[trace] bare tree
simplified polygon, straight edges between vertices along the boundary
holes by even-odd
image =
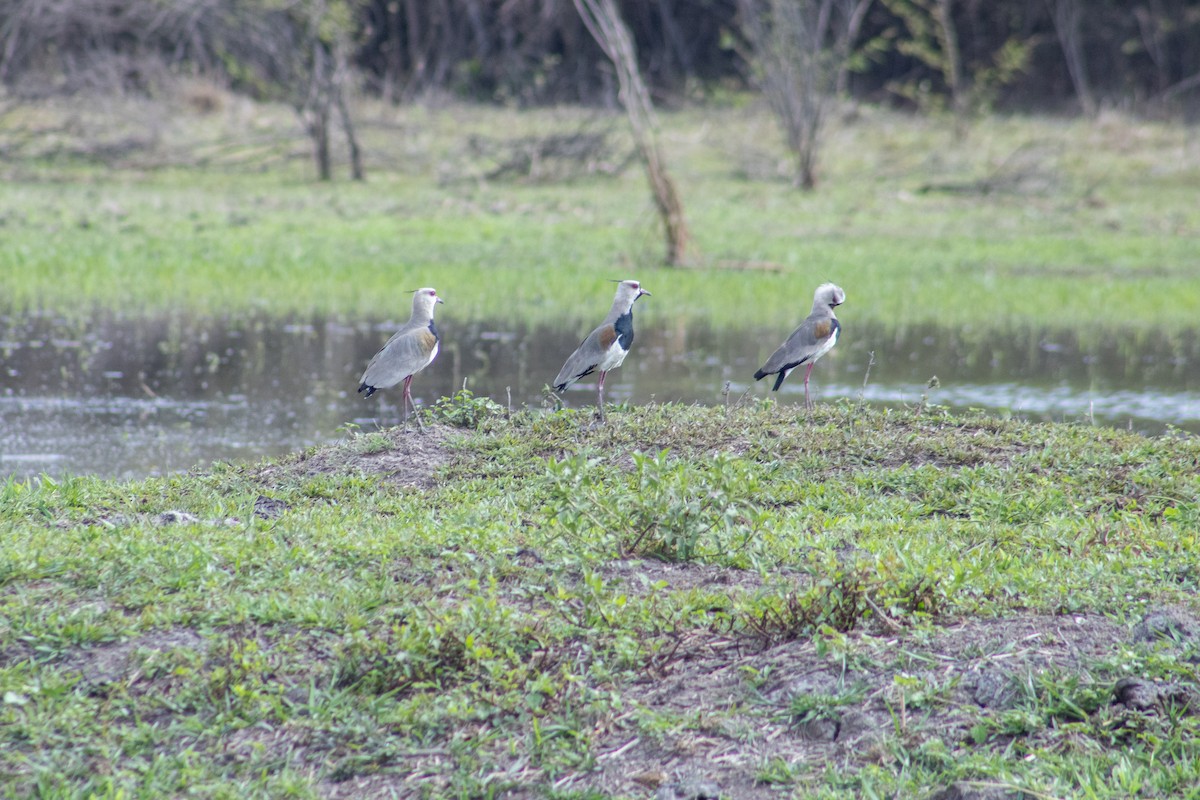
[[[1148,6],[1139,4],[1132,11],[1138,26],[1141,41],[1145,52],[1154,66],[1155,80],[1154,90],[1160,93],[1170,84],[1168,66],[1169,57],[1166,42],[1169,32],[1178,25],[1179,21],[1171,19],[1170,12],[1163,8],[1163,2],[1150,2]]]
[[[1083,4],[1080,0],[1046,0],[1052,14],[1056,34],[1063,52],[1072,83],[1084,114],[1091,118],[1096,115],[1098,108],[1089,80],[1083,44],[1082,26]]]
[[[619,87],[619,98],[626,111],[665,231],[667,248],[666,263],[677,266],[684,264],[689,237],[684,211],[674,183],[668,173],[655,133],[656,126],[653,106],[638,67],[632,39],[612,0],[574,0],[575,6],[589,31],[616,69]]]
[[[754,66],[756,80],[784,131],[788,148],[794,159],[794,185],[809,191],[816,186],[818,152],[827,103],[842,81],[858,32],[872,0],[739,0],[739,11],[743,31],[753,50],[750,60]]]
[[[353,180],[364,180],[361,152],[345,95],[348,71],[346,39],[352,22],[350,6],[337,0],[331,4],[324,0],[308,0],[301,25],[303,46],[291,65],[293,79],[288,84],[291,88],[291,101],[313,144],[315,162],[320,180],[332,180],[330,123],[335,111],[347,140]]]

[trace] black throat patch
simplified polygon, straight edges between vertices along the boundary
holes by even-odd
[[[622,349],[628,351],[632,344],[634,337],[632,308],[617,319],[614,324],[614,328],[618,336],[618,341]]]

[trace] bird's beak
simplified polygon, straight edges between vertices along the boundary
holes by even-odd
[[[439,296],[436,300],[436,302],[440,304],[444,304],[445,301],[440,297]]]
[[[641,295],[653,296],[651,295],[653,294],[646,290],[640,288],[638,297],[643,296]]]

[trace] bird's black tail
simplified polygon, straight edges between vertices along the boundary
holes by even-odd
[[[765,377],[768,373],[764,372],[763,370],[759,369],[754,373],[754,377],[756,381],[760,380]]]
[[[359,386],[357,392],[362,393],[365,389],[364,399],[372,396],[378,388],[364,383]]]

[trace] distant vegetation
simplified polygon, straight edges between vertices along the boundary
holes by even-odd
[[[455,98],[522,107],[566,103],[622,107],[626,113],[665,239],[664,263],[682,267],[692,262],[690,205],[668,163],[672,154],[657,141],[655,107],[729,98],[749,88],[763,93],[785,138],[794,186],[810,191],[818,185],[827,120],[836,101],[855,100],[951,114],[960,139],[980,115],[997,109],[1076,108],[1092,118],[1106,105],[1154,115],[1191,114],[1200,88],[1200,2],[1090,3],[1075,0],[722,0],[718,2],[620,2],[613,0],[445,0],[435,3],[370,0],[211,0],[134,0],[114,5],[105,0],[0,0],[0,118],[30,99],[97,93],[166,98],[180,93],[181,77],[199,78],[250,99],[287,104],[302,124],[319,180],[332,180],[337,148],[344,145],[350,178],[364,181],[367,170],[355,100],[367,96],[393,105],[417,98]]]
[[[165,73],[200,74],[225,80],[232,89],[259,97],[289,97],[301,104],[312,101],[313,75],[336,82],[339,63],[354,68],[353,84],[386,100],[404,100],[439,91],[465,99],[521,104],[613,103],[618,85],[603,53],[588,33],[572,0],[300,0],[286,4],[272,0],[125,0],[0,0],[0,80],[13,96],[100,88],[153,93]],[[873,0],[762,0],[624,0],[616,4],[633,37],[640,66],[658,103],[746,86],[752,74],[747,56],[754,25],[748,14],[761,13],[764,3],[775,8],[859,13],[852,41],[838,43],[846,28],[835,25],[821,31],[827,42],[853,53],[839,88],[859,98],[922,107],[996,103],[1005,108],[1076,105],[1089,113],[1103,103],[1150,110],[1196,109],[1200,90],[1200,3],[1195,0]]]
[[[353,319],[386,319],[408,312],[402,290],[431,284],[446,296],[445,324],[499,318],[539,323],[589,320],[607,278],[639,277],[654,294],[640,312],[645,320],[703,321],[717,327],[770,325],[786,333],[807,312],[815,285],[833,279],[846,289],[845,324],[966,326],[982,329],[1192,329],[1200,299],[1195,270],[1200,209],[1195,202],[1200,150],[1186,125],[1137,121],[1109,112],[1096,121],[991,116],[974,123],[963,141],[946,121],[874,108],[841,106],[829,121],[823,185],[816,193],[797,193],[772,117],[759,104],[663,114],[661,135],[689,207],[694,268],[670,271],[660,268],[660,233],[641,173],[620,167],[634,146],[617,115],[562,108],[515,111],[475,106],[394,109],[379,103],[360,104],[367,182],[313,183],[304,137],[285,108],[207,93],[223,110],[201,114],[184,104],[110,103],[105,116],[78,102],[21,117],[27,140],[18,142],[15,116],[0,146],[22,158],[0,165],[6,184],[0,198],[5,246],[0,249],[0,308],[77,317],[102,307],[128,314],[321,314]],[[547,148],[590,138],[604,143],[586,157],[549,157]]]

